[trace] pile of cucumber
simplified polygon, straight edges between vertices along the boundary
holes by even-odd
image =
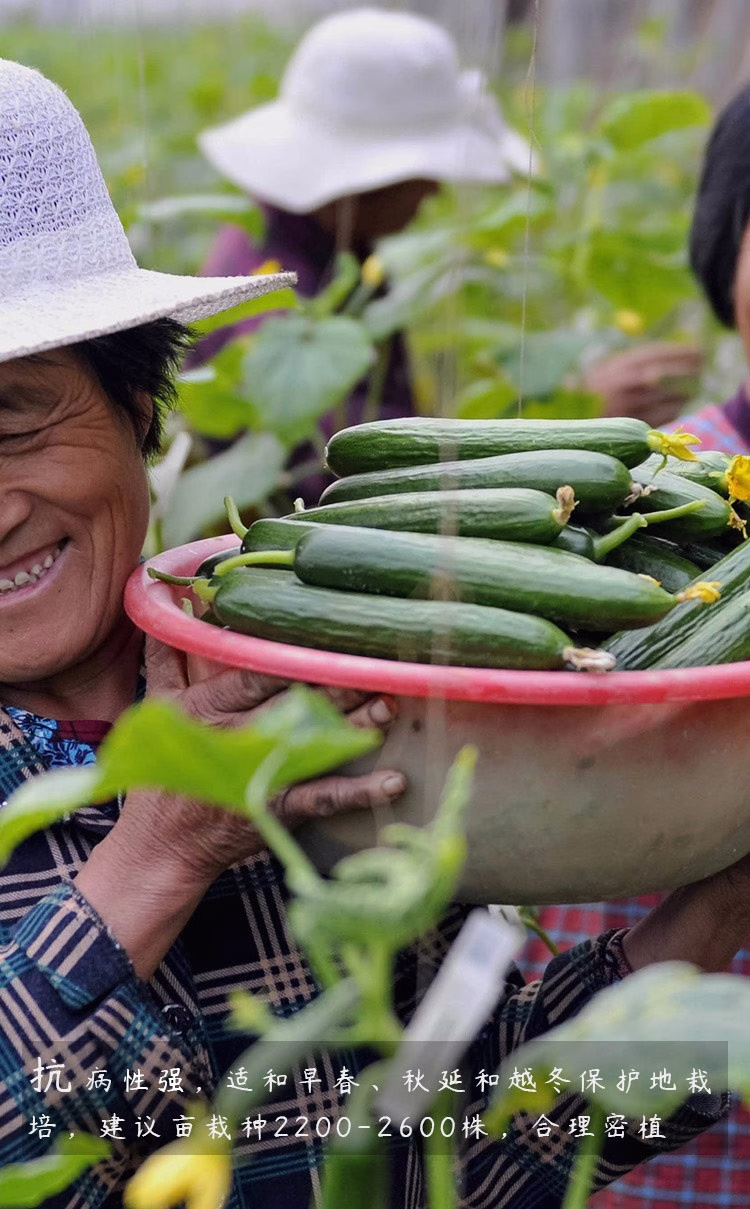
[[[643,421],[624,418],[570,421],[408,419],[365,424],[337,432],[326,449],[328,466],[338,477],[314,508],[281,518],[260,520],[247,529],[230,513],[241,546],[199,567],[194,589],[210,606],[205,620],[258,638],[382,658],[480,667],[603,671],[716,664],[750,657],[750,542],[745,540],[742,505],[729,500],[728,457],[713,451],[691,455],[679,441],[652,431]]]

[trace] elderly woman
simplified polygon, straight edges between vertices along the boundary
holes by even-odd
[[[134,263],[79,116],[61,91],[34,71],[0,60],[0,769],[2,795],[52,766],[91,762],[108,728],[142,692],[167,696],[194,715],[215,726],[238,727],[285,685],[231,669],[201,684],[188,685],[180,656],[157,643],[147,648],[122,611],[123,587],[139,558],[149,507],[145,461],[158,445],[161,410],[172,394],[171,377],[187,336],[179,321],[207,314],[281,284],[286,278],[184,279],[142,271]],[[209,1094],[245,1042],[223,1031],[230,993],[241,987],[262,993],[278,1014],[289,1015],[316,995],[316,985],[288,930],[279,867],[248,823],[164,793],[140,791],[120,801],[86,809],[25,841],[2,873],[0,940],[1,1163],[37,1156],[61,1133],[83,1131],[111,1137],[115,1153],[54,1204],[115,1206],[140,1155],[168,1139],[190,1115],[189,1100]],[[598,989],[657,959],[689,959],[709,970],[723,968],[744,938],[750,919],[750,861],[680,892],[630,932],[610,931],[551,964],[538,984],[526,988],[516,973],[469,1055],[475,1066],[494,1071],[507,1050],[576,1013]],[[466,1203],[479,1207],[559,1205],[576,1142],[564,1128],[581,1104],[570,1094],[549,1114],[564,1130],[555,1157],[519,1117],[502,1144],[482,1139],[466,1147],[461,1168]],[[235,1203],[256,1209],[306,1209],[318,1184],[319,1149],[290,1135],[250,1144],[253,1162],[237,1170]],[[273,805],[289,826],[310,815],[399,797],[405,782],[396,770],[350,779],[338,776],[294,788]],[[602,1185],[656,1152],[680,1145],[719,1119],[726,1106],[719,1096],[694,1096],[665,1126],[665,1139],[642,1141],[633,1123],[622,1140],[607,1143],[596,1174]],[[408,1016],[459,927],[465,912],[456,906],[424,946],[401,955],[396,988],[397,1010]],[[419,1149],[408,1142],[395,1158],[391,1204],[416,1209],[422,1198]],[[339,693],[334,699],[358,726],[386,726],[396,703]],[[333,1059],[327,1056],[313,1103],[338,1112]],[[286,1093],[285,1116],[310,1114],[310,1098],[300,1090]]]

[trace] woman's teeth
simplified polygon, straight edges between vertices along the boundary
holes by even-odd
[[[37,582],[53,565],[61,553],[61,547],[57,547],[40,563],[35,563],[27,570],[21,570],[17,572],[13,580],[5,578],[0,578],[0,595]]]

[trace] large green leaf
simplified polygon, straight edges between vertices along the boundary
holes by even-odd
[[[644,90],[615,96],[605,108],[600,121],[600,130],[618,150],[625,151],[633,149],[648,141],[671,131],[691,126],[706,125],[710,120],[711,113],[706,99],[696,92],[685,90]]]
[[[310,436],[320,418],[345,400],[355,385],[366,373],[374,360],[374,349],[361,324],[349,317],[335,316],[317,321],[311,316],[293,314],[265,322],[245,357],[243,368],[245,391],[255,408],[261,425],[290,447]]]
[[[55,1195],[62,1192],[89,1168],[110,1154],[110,1145],[101,1139],[86,1135],[73,1135],[56,1141],[50,1151],[41,1158],[22,1163],[11,1163],[0,1169],[0,1206],[4,1209],[33,1209],[44,1204]]]
[[[649,966],[598,993],[579,1015],[515,1051],[500,1070],[500,1092],[488,1113],[492,1129],[502,1130],[512,1111],[519,1111],[519,1100],[528,1112],[543,1112],[549,1103],[549,1075],[556,1067],[572,1080],[569,1089],[581,1092],[580,1073],[597,1069],[604,1087],[597,1089],[593,1098],[606,1111],[631,1117],[654,1113],[670,1114],[688,1097],[692,1072],[701,1070],[712,1093],[734,1090],[750,1096],[750,981],[730,974],[706,975],[687,963],[671,962]],[[511,1089],[514,1069],[531,1071],[538,1094]],[[666,1068],[678,1092],[651,1083],[654,1073]],[[622,1072],[639,1071],[639,1079],[620,1082]]]
[[[597,231],[591,235],[587,265],[588,282],[604,296],[614,308],[637,311],[647,324],[654,323],[668,315],[675,307],[696,296],[696,287],[683,259],[652,253],[638,234],[619,230],[615,231]]]
[[[102,744],[96,766],[55,771],[30,779],[15,792],[0,813],[0,862],[4,863],[22,840],[84,805],[103,802],[137,787],[160,788],[242,813],[246,811],[246,789],[251,779],[269,763],[267,781],[269,792],[319,776],[372,749],[382,740],[379,732],[354,728],[323,695],[297,684],[255,718],[251,724],[240,729],[219,729],[191,719],[170,703],[152,699],[126,712]]]
[[[237,441],[227,450],[204,462],[190,468],[181,475],[170,497],[163,523],[163,540],[167,547],[178,546],[202,534],[205,529],[223,515],[223,499],[230,494],[241,509],[264,500],[276,487],[286,456],[284,448],[271,433],[248,433]]]
[[[565,377],[577,366],[582,352],[590,341],[590,335],[564,329],[559,329],[548,332],[530,332],[512,349],[502,348],[497,358],[509,380],[525,396],[534,397],[548,395],[561,386]]]
[[[253,406],[243,395],[241,389],[242,360],[252,337],[244,336],[233,340],[220,351],[209,364],[182,374],[179,379],[179,405],[194,430],[212,438],[231,438],[244,429],[257,427],[257,415]]]
[[[236,306],[192,323],[191,328],[201,338],[216,330],[224,328],[265,313],[293,310],[297,304],[296,292],[290,287],[284,287],[237,304]]]

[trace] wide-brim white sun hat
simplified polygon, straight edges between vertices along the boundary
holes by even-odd
[[[453,182],[502,183],[514,172],[538,172],[538,161],[528,142],[506,124],[497,100],[489,93],[479,70],[461,71],[455,44],[442,26],[416,15],[364,8],[330,16],[313,27],[296,49],[283,75],[278,99],[198,135],[200,149],[219,173],[250,194],[295,213],[305,213],[345,196],[416,178]]]
[[[167,317],[189,323],[225,310],[239,303],[296,283],[294,273],[225,278],[187,277],[139,269],[106,188],[88,133],[78,112],[62,90],[33,69],[0,58],[0,362],[67,345]]]

